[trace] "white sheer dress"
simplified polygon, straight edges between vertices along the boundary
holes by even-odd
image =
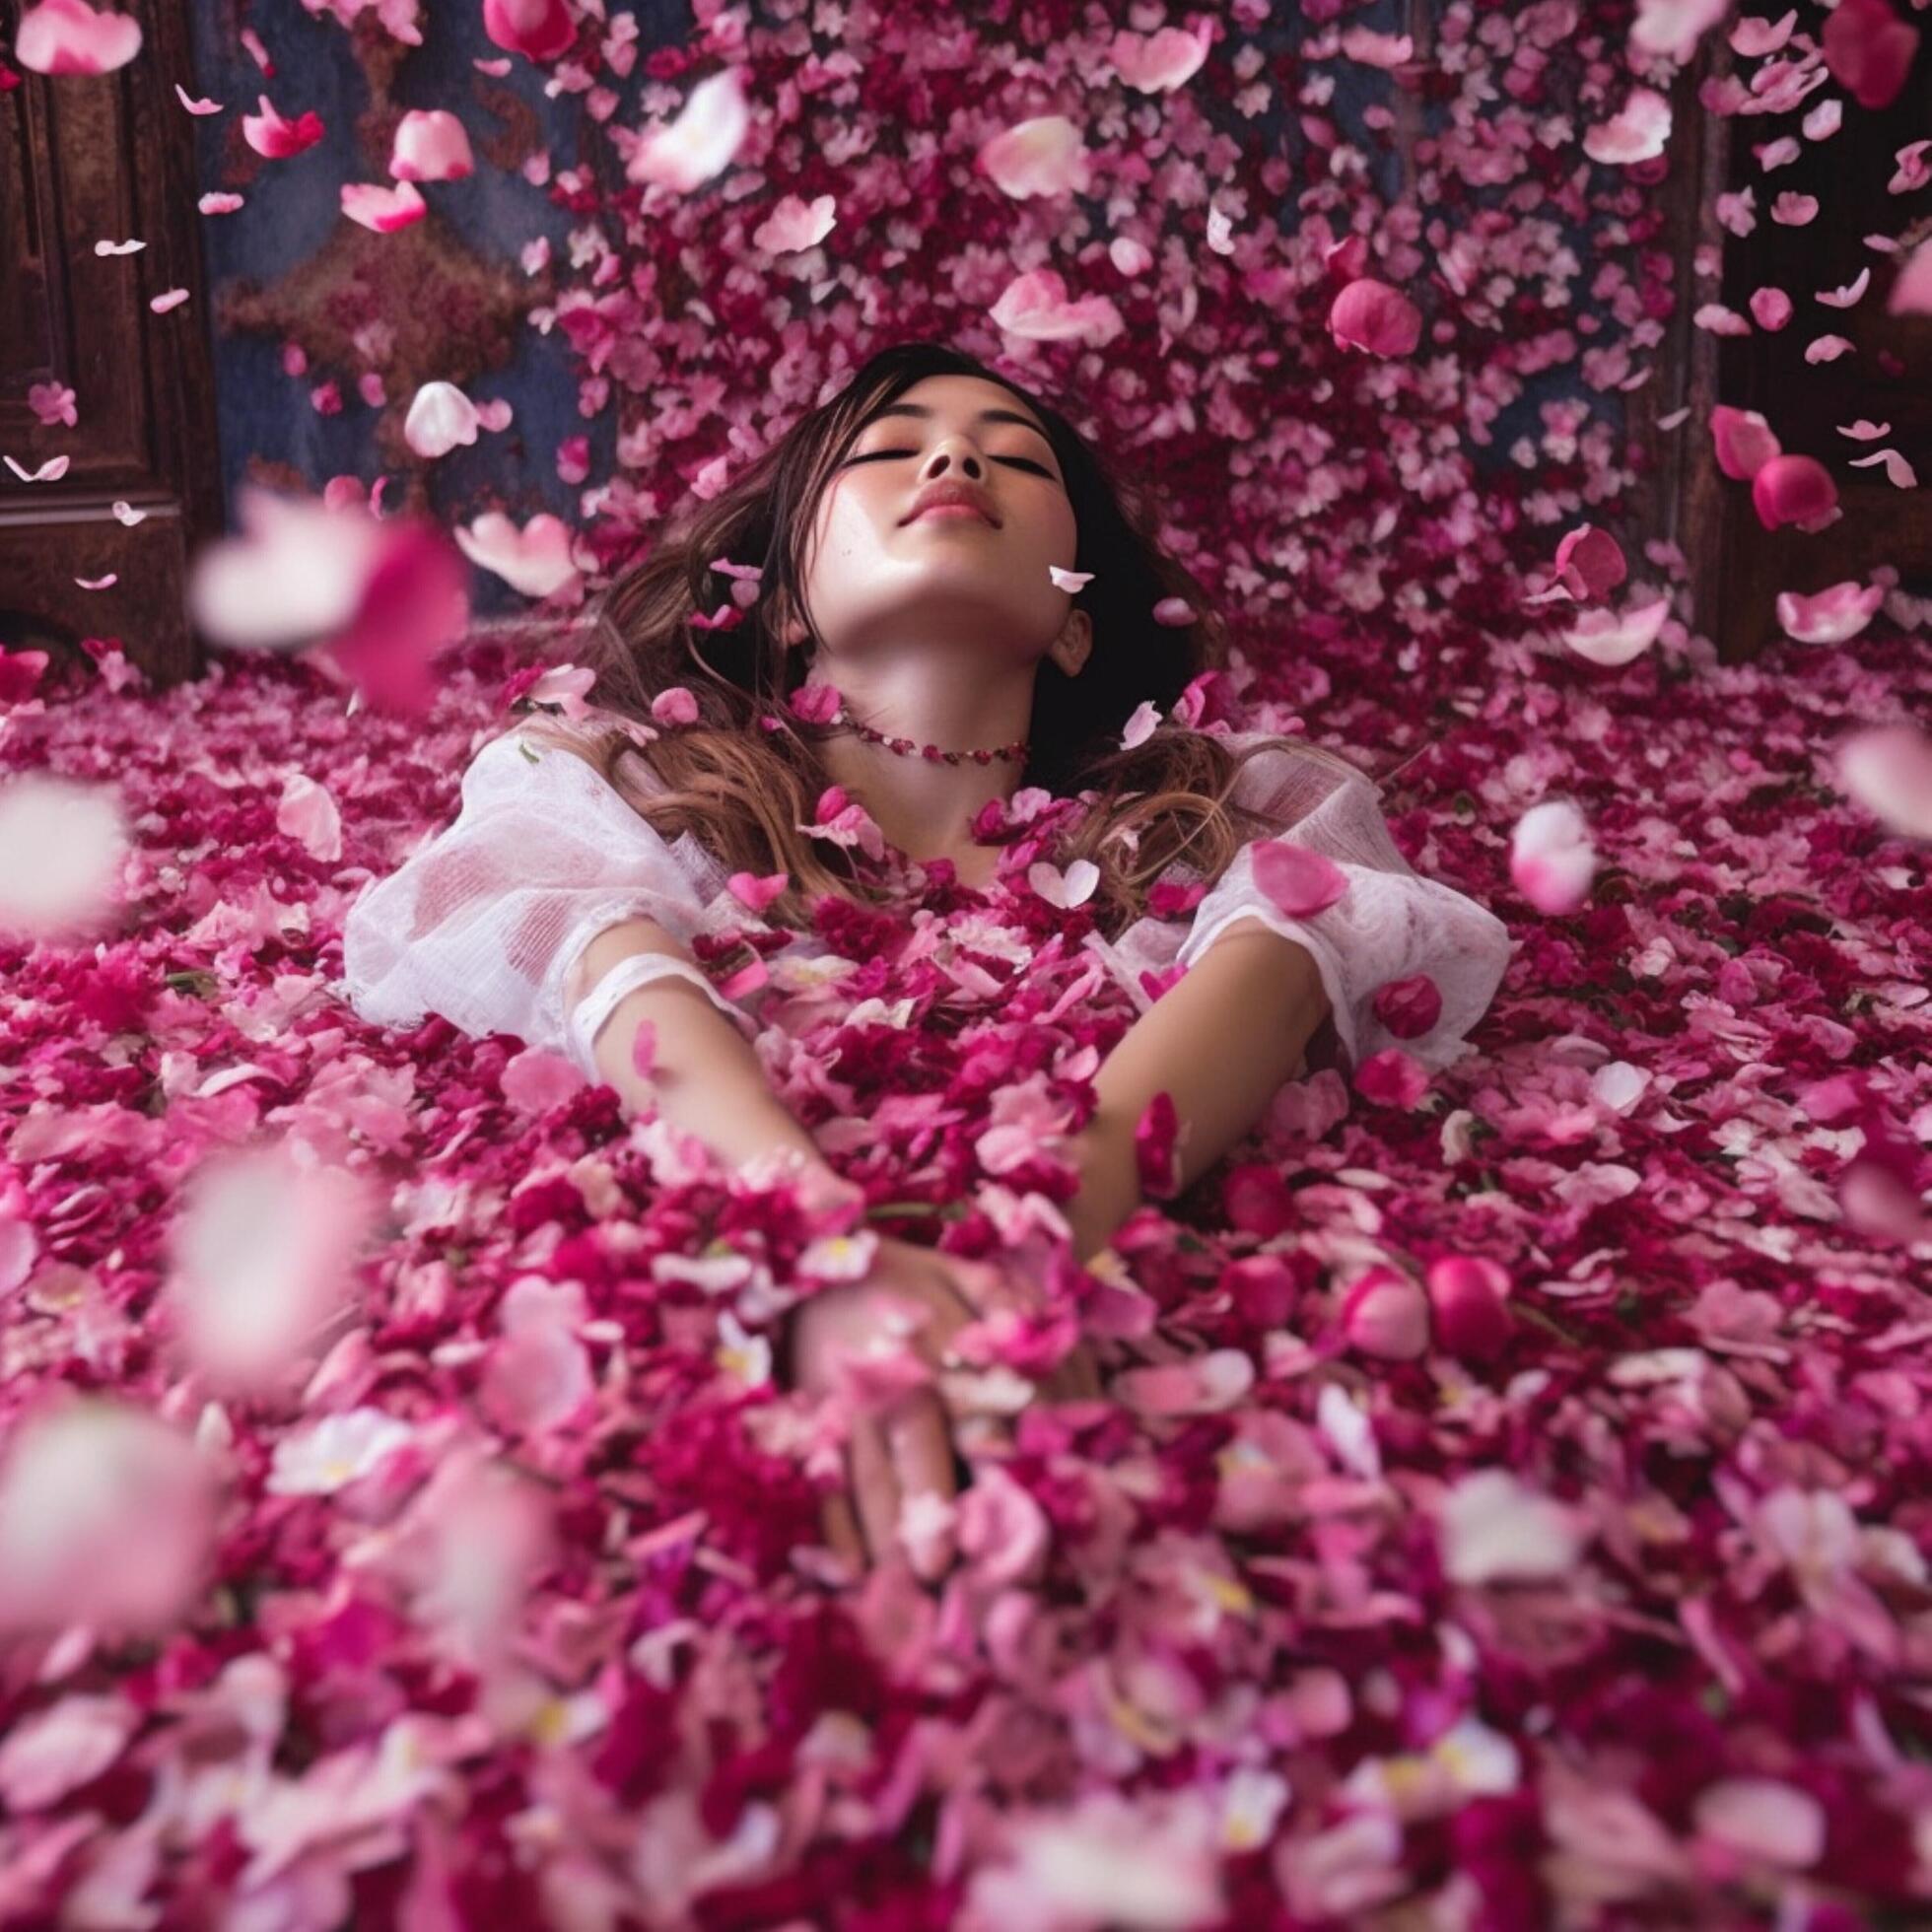
[[[343,998],[368,1022],[413,1029],[432,1011],[475,1038],[501,1032],[565,1054],[595,1080],[594,1036],[626,992],[667,974],[690,979],[754,1041],[769,993],[829,950],[815,932],[799,932],[767,959],[768,981],[741,999],[728,998],[700,968],[658,955],[632,957],[610,971],[566,1019],[565,989],[573,964],[596,934],[631,916],[649,916],[687,948],[695,936],[761,923],[728,891],[723,866],[688,833],[667,842],[581,758],[517,727],[482,745],[463,774],[459,814],[392,870],[365,886],[345,918]],[[1235,796],[1262,814],[1269,831],[1249,841],[1192,913],[1177,921],[1144,917],[1111,942],[1095,932],[1084,941],[1144,1011],[1166,973],[1195,964],[1221,934],[1254,921],[1310,949],[1333,1011],[1310,1059],[1339,1058],[1345,1070],[1394,1044],[1433,1070],[1456,1061],[1500,985],[1512,947],[1504,923],[1467,895],[1414,870],[1391,840],[1376,786],[1267,732],[1227,736],[1231,750],[1268,738],[1272,746],[1244,768]],[[1263,837],[1280,837],[1323,853],[1344,870],[1348,886],[1337,903],[1308,918],[1289,917],[1255,885],[1252,858]],[[1398,1041],[1373,1012],[1374,995],[1386,984],[1424,973],[1441,993],[1440,1016],[1425,1034]],[[644,756],[625,762],[626,783],[662,789]],[[1200,877],[1178,862],[1166,876],[1187,885]],[[592,736],[600,726],[594,716],[576,728]]]

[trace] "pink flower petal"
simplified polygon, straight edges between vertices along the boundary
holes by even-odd
[[[1510,868],[1512,880],[1538,910],[1550,916],[1563,916],[1578,909],[1586,899],[1595,870],[1596,854],[1587,823],[1578,807],[1567,799],[1552,799],[1529,808],[1517,823],[1512,838]]]
[[[339,190],[342,212],[352,220],[377,233],[391,233],[424,219],[428,211],[426,203],[412,181],[404,180],[392,186],[371,183],[344,183]]]
[[[14,56],[25,70],[48,76],[104,74],[119,69],[134,59],[144,41],[140,22],[126,14],[98,13],[80,0],[43,0],[20,13],[14,35]]]
[[[1932,240],[1920,243],[1899,268],[1888,295],[1887,314],[1932,314]]]
[[[404,440],[413,452],[427,459],[437,459],[456,447],[474,445],[477,440],[479,421],[477,408],[457,386],[442,380],[423,383],[413,399],[404,422]]]
[[[1406,295],[1378,281],[1363,277],[1346,285],[1335,298],[1328,316],[1328,326],[1337,343],[1380,356],[1405,356],[1414,352],[1421,338],[1422,312]]]
[[[1453,1582],[1475,1586],[1493,1582],[1554,1580],[1569,1574],[1585,1541],[1585,1530],[1570,1511],[1502,1470],[1486,1468],[1455,1481],[1441,1506],[1440,1524],[1444,1569]]]
[[[1837,645],[1861,634],[1884,601],[1884,586],[1865,586],[1850,579],[1810,596],[1781,591],[1776,600],[1777,621],[1788,636],[1800,643]]]
[[[1625,166],[1662,156],[1672,131],[1672,112],[1667,98],[1652,88],[1636,87],[1621,111],[1609,121],[1589,128],[1582,143],[1586,154],[1593,160],[1608,165]]]
[[[1420,1283],[1396,1270],[1376,1265],[1357,1278],[1346,1291],[1338,1317],[1350,1347],[1381,1359],[1405,1361],[1418,1359],[1427,1349],[1429,1338],[1428,1302]]]
[[[1803,529],[1821,526],[1831,519],[1838,503],[1837,491],[1828,471],[1812,456],[1779,454],[1763,465],[1753,480],[1753,505],[1764,528],[1772,530],[1790,522]]]
[[[1914,489],[1917,484],[1916,474],[1911,465],[1900,452],[1888,448],[1860,458],[1849,459],[1851,467],[1861,468],[1883,463],[1889,483],[1900,489]]]
[[[750,129],[750,109],[742,91],[741,71],[730,66],[697,84],[675,122],[648,130],[639,140],[626,166],[626,177],[633,182],[656,183],[678,194],[688,194],[730,167]]]
[[[1647,652],[1654,644],[1671,609],[1666,596],[1624,612],[1603,609],[1584,611],[1562,635],[1568,648],[1579,656],[1606,667],[1620,667]]]
[[[992,320],[1004,331],[1034,341],[1077,340],[1093,347],[1104,347],[1125,331],[1125,322],[1112,301],[1104,295],[1072,300],[1062,277],[1053,270],[1036,270],[1014,277],[989,311]]]
[[[1902,92],[1921,37],[1917,29],[1898,19],[1887,0],[1843,0],[1826,20],[1821,36],[1825,62],[1831,75],[1867,110],[1889,107]]]
[[[1824,1854],[1827,1838],[1826,1814],[1816,1798],[1792,1785],[1775,1779],[1744,1777],[1723,1780],[1699,1793],[1692,1812],[1699,1834],[1749,1858],[1795,1871],[1815,1865]]]
[[[151,299],[148,306],[155,314],[163,314],[186,303],[190,298],[190,291],[185,288],[177,287],[165,292]]]
[[[1764,417],[1758,412],[1717,405],[1712,408],[1710,423],[1718,466],[1726,476],[1741,480],[1752,479],[1764,464],[1781,453],[1781,446]]]
[[[798,252],[817,246],[836,225],[836,199],[830,193],[818,195],[808,204],[800,196],[788,194],[780,199],[770,216],[752,233],[753,245],[770,254]]]
[[[1188,1361],[1128,1370],[1116,1379],[1114,1389],[1119,1398],[1145,1415],[1174,1416],[1219,1413],[1241,1402],[1253,1385],[1256,1373],[1252,1359],[1241,1349],[1219,1349]]]
[[[1205,22],[1190,31],[1170,26],[1145,35],[1122,30],[1117,32],[1109,49],[1109,58],[1126,85],[1143,94],[1173,92],[1187,83],[1204,64],[1211,41],[1211,30]]]
[[[1839,777],[1849,794],[1897,834],[1921,841],[1932,841],[1932,741],[1905,724],[1876,727],[1860,733],[1847,742],[1839,756]]]
[[[1003,193],[1014,199],[1086,192],[1090,184],[1090,159],[1077,124],[1063,115],[1049,115],[1023,121],[998,134],[980,148],[976,164]]]
[[[540,512],[519,530],[504,513],[492,510],[454,532],[457,544],[472,562],[496,575],[528,597],[546,598],[575,586],[579,575],[573,554],[573,540],[569,528],[554,515]]]
[[[396,181],[438,181],[459,179],[473,173],[474,162],[468,135],[461,121],[451,111],[440,110],[407,110],[395,129],[389,171]]]
[[[218,103],[209,98],[191,98],[177,82],[174,91],[184,109],[195,116],[205,116],[222,111],[224,104]]]
[[[1259,841],[1253,848],[1251,860],[1255,884],[1275,905],[1291,918],[1309,918],[1338,902],[1348,889],[1347,875],[1333,860],[1311,848],[1283,839]]]
[[[484,0],[483,21],[486,36],[498,46],[535,62],[552,60],[567,51],[576,39],[577,24],[566,0]]]
[[[242,116],[242,125],[244,139],[253,150],[271,160],[287,159],[302,153],[322,140],[326,130],[320,116],[312,111],[305,111],[292,121],[284,119],[265,95],[258,97],[260,113]]]

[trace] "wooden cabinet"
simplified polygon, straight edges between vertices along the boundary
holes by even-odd
[[[82,636],[118,636],[129,657],[165,686],[200,668],[185,607],[187,557],[222,526],[221,491],[191,120],[173,91],[177,81],[193,96],[184,7],[170,0],[140,13],[146,35],[134,62],[106,76],[27,76],[0,100],[0,449],[31,473],[57,455],[71,458],[59,481],[27,483],[0,463],[0,643],[74,646]],[[56,380],[75,390],[76,426],[42,425],[26,399],[32,385]],[[157,316],[149,300],[175,287],[189,290],[188,302]],[[147,246],[130,255],[97,255],[95,243],[140,238]],[[117,498],[149,514],[130,528],[112,514]],[[110,588],[85,590],[74,580],[117,575]]]

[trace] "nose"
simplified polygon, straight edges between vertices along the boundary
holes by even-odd
[[[960,474],[976,483],[984,484],[984,470],[980,459],[959,438],[951,438],[940,444],[929,462],[926,475],[928,481],[937,480],[948,474],[956,457]]]

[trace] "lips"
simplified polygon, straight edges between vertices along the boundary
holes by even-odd
[[[948,480],[930,485],[918,495],[905,522],[909,523],[917,520],[931,510],[952,506],[962,507],[974,511],[991,526],[1000,527],[1000,522],[984,493],[973,486],[956,480]]]

